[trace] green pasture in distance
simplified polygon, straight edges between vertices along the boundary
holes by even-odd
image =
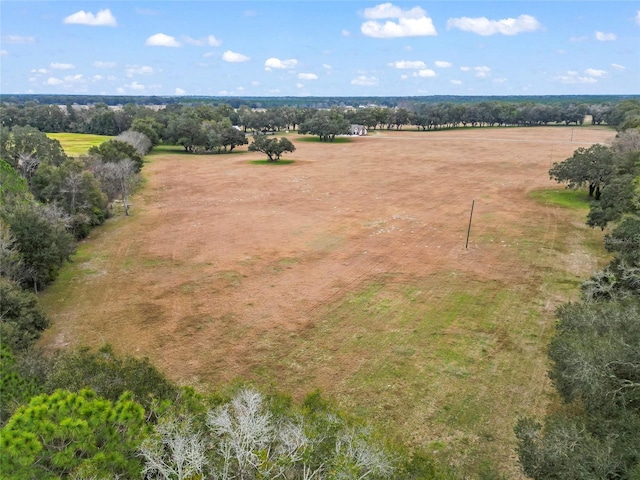
[[[565,189],[563,190],[551,189],[549,190],[538,190],[530,192],[530,196],[539,202],[568,208],[579,209],[588,209],[590,205],[590,198],[587,192],[582,190],[573,190]]]
[[[89,134],[71,133],[47,133],[47,136],[51,138],[59,141],[66,154],[70,156],[78,156],[87,154],[90,147],[98,145],[113,137],[110,136]]]

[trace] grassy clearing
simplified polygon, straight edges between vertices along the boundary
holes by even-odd
[[[281,160],[277,161],[261,160],[255,160],[250,162],[251,164],[258,165],[288,165],[296,162],[293,160]]]
[[[66,154],[70,156],[78,156],[87,154],[90,147],[99,145],[105,141],[114,138],[109,136],[88,134],[68,133],[47,133],[47,136],[51,138],[59,141]]]
[[[538,190],[530,192],[530,196],[541,203],[575,209],[584,210],[588,210],[590,205],[590,198],[586,192],[566,189],[562,190]]]
[[[461,271],[446,271],[420,278],[408,278],[392,273],[385,274],[329,305],[313,324],[300,334],[287,334],[281,331],[266,333],[252,358],[251,380],[278,391],[305,392],[305,385],[323,385],[322,389],[349,411],[378,425],[389,437],[423,447],[446,463],[454,464],[463,475],[473,479],[480,471],[499,471],[511,478],[521,476],[513,467],[514,424],[520,416],[542,415],[553,392],[546,377],[547,363],[545,348],[553,332],[554,306],[563,298],[570,298],[578,291],[581,279],[558,261],[558,256],[577,241],[584,252],[599,245],[587,240],[597,233],[581,225],[582,211],[570,213],[572,220],[560,225],[553,237],[537,231],[538,225],[532,224],[524,234],[503,235],[505,242],[504,257],[516,269],[525,266],[529,274],[514,282],[479,278]]]

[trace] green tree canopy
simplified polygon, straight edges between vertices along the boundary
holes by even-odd
[[[126,159],[133,161],[136,167],[136,171],[140,171],[143,164],[143,160],[133,145],[129,143],[113,139],[104,142],[99,145],[91,147],[88,151],[89,155],[98,157],[103,162],[116,163]]]
[[[52,479],[76,476],[85,478],[94,477],[98,478],[120,476],[127,478],[138,478],[142,467],[135,451],[145,435],[146,427],[143,408],[131,399],[131,394],[125,394],[114,402],[99,397],[93,391],[86,389],[77,393],[59,390],[50,395],[40,395],[32,398],[27,406],[20,407],[0,431],[0,471],[4,478],[33,478]]]
[[[282,154],[295,151],[295,147],[291,141],[284,137],[279,139],[265,135],[255,135],[253,141],[249,146],[249,151],[254,151],[261,152],[267,155],[270,162],[275,162],[279,160]]]
[[[587,185],[589,188],[589,195],[599,199],[603,188],[609,181],[615,172],[613,151],[610,148],[600,144],[596,144],[588,148],[581,147],[577,149],[571,157],[559,163],[555,163],[549,172],[550,178],[560,183],[567,183],[567,187],[571,189],[577,189]]]

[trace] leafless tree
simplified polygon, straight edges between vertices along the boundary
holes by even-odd
[[[17,169],[21,176],[25,178],[29,184],[39,165],[40,161],[37,157],[29,153],[19,153],[17,161]]]
[[[640,150],[640,131],[637,129],[629,129],[625,131],[620,133],[612,142],[612,147],[615,153],[620,154],[625,154],[636,151]]]
[[[117,140],[131,144],[136,150],[139,155],[142,156],[146,155],[151,149],[153,145],[150,139],[143,133],[136,131],[132,130],[128,130],[119,134],[116,138]]]
[[[103,191],[107,194],[109,201],[113,202],[116,198],[120,198],[122,202],[127,216],[129,215],[129,207],[128,198],[132,192],[138,180],[135,163],[132,160],[126,159],[118,162],[106,162],[96,164],[94,168],[95,174],[102,186]]]
[[[189,419],[181,419],[172,418],[161,421],[155,428],[155,434],[146,439],[140,447],[140,454],[146,463],[143,472],[144,478],[154,478],[170,480],[180,480],[192,478],[204,478],[204,471],[208,464],[207,453],[208,447],[205,435],[195,429]]]

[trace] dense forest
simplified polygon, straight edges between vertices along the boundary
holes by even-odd
[[[319,109],[297,103],[256,108],[244,98],[242,104],[208,102],[188,104],[166,101],[160,109],[127,97],[120,108],[109,108],[110,98],[96,97],[99,102],[79,108],[78,97],[47,98],[55,104],[43,103],[40,97],[3,96],[0,114],[0,444],[0,472],[4,478],[303,478],[456,478],[455,472],[435,464],[426,453],[410,451],[332,407],[317,391],[298,404],[285,396],[264,394],[243,385],[206,395],[173,384],[146,360],[114,355],[108,345],[95,352],[82,349],[46,355],[33,346],[49,322],[34,294],[51,283],[74,252],[77,241],[114,214],[115,202],[128,214],[127,201],[144,166],[144,156],[158,143],[182,145],[187,152],[224,152],[249,142],[245,134],[299,130],[330,140],[356,122],[372,129],[492,127],[582,124],[588,114],[593,124],[605,124],[619,131],[615,143],[576,150],[573,156],[552,166],[549,176],[573,188],[587,188],[593,197],[587,223],[606,230],[605,246],[614,258],[608,266],[584,282],[581,302],[564,305],[558,311],[557,333],[550,345],[551,377],[564,403],[544,420],[523,418],[516,427],[519,459],[525,474],[536,479],[640,479],[640,166],[640,100],[589,97],[562,102],[483,99],[459,102],[400,99],[392,107],[374,99],[375,107]],[[68,156],[45,132],[94,133],[113,137],[78,158]],[[324,99],[365,106],[373,99]]]

